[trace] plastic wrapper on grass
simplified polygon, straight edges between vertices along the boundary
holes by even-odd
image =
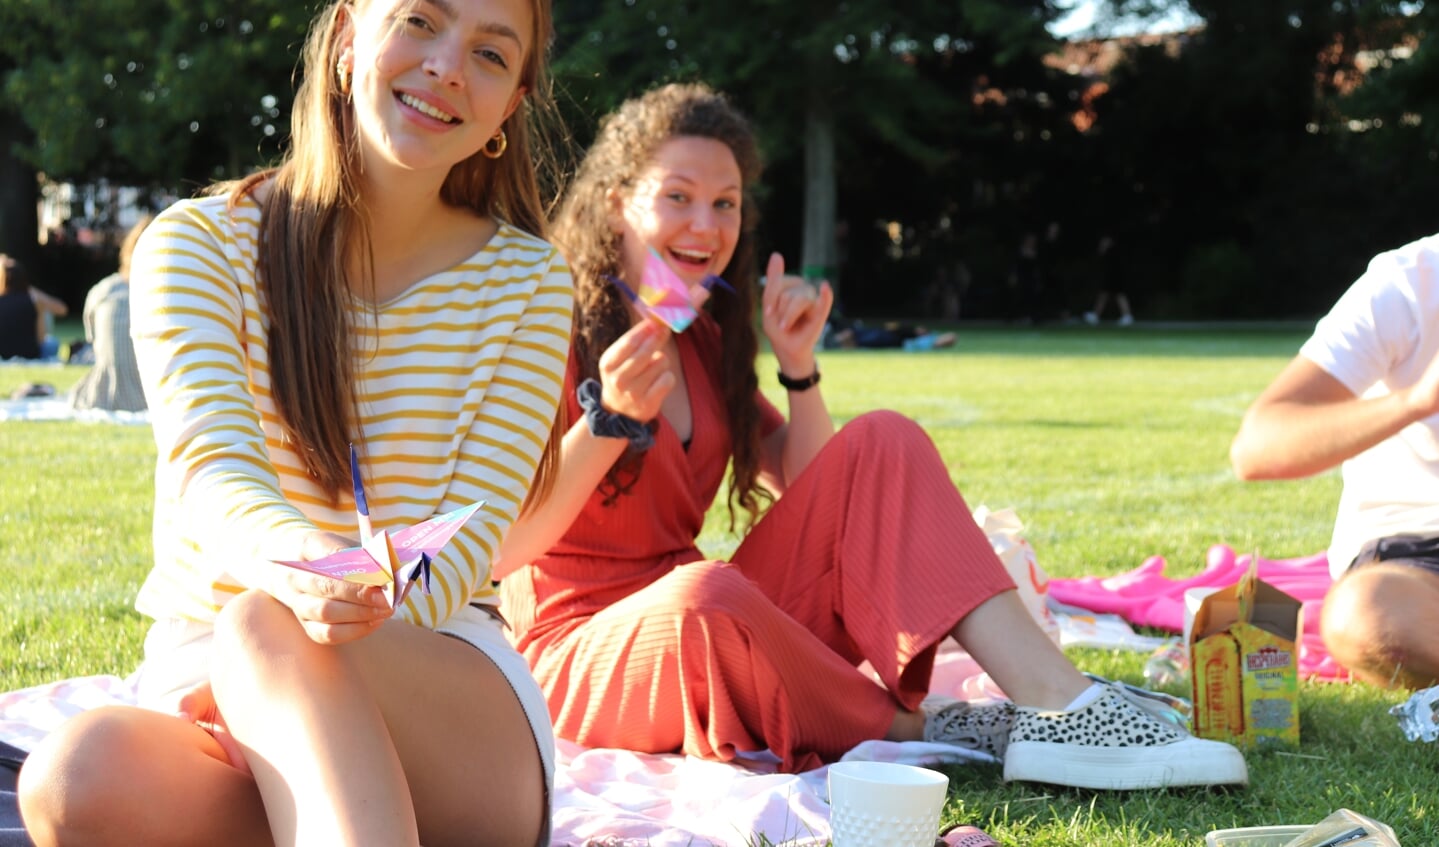
[[[1405,702],[1391,708],[1388,712],[1398,718],[1400,727],[1407,740],[1433,742],[1439,739],[1439,686],[1417,691]]]

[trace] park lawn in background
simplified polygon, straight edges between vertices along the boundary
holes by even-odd
[[[0,607],[0,691],[72,676],[102,673],[128,673],[137,662],[147,624],[133,608],[134,597],[152,562],[151,525],[155,447],[148,427],[60,422],[0,422],[0,578],[5,602]],[[85,372],[77,366],[0,366],[0,397],[27,382],[51,383],[64,392]]]
[[[1239,483],[1228,468],[1227,447],[1246,405],[1296,351],[1308,329],[965,329],[953,350],[929,352],[832,351],[822,354],[823,390],[838,421],[877,407],[892,408],[916,418],[928,429],[970,506],[1015,507],[1042,564],[1052,576],[1108,575],[1132,569],[1154,553],[1167,557],[1171,577],[1199,572],[1209,545],[1221,543],[1276,559],[1307,555],[1325,548],[1340,486],[1337,472],[1285,483]],[[146,428],[61,423],[0,423],[0,575],[7,599],[0,614],[0,688],[10,689],[83,673],[129,673],[138,659],[146,624],[129,605],[148,568],[153,446]],[[945,823],[976,823],[1006,844],[1039,847],[1106,845],[1198,847],[1209,830],[1238,826],[1311,823],[1344,806],[1391,824],[1405,845],[1439,845],[1439,748],[1405,741],[1387,710],[1406,695],[1356,685],[1306,684],[1301,689],[1302,746],[1297,752],[1249,754],[1249,788],[1107,793],[1003,783],[998,766],[953,767]],[[1143,654],[1076,649],[1070,655],[1082,669],[1142,683]],[[76,368],[12,366],[0,369],[0,393],[32,380],[67,386],[80,377]],[[722,502],[710,514],[700,543],[712,556],[724,556],[736,546]],[[782,410],[785,402],[767,356],[759,366],[762,387]]]

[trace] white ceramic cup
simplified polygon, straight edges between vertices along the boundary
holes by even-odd
[[[854,761],[834,763],[828,770],[833,847],[933,847],[937,837],[940,814],[947,794],[948,777],[936,771],[904,764]]]

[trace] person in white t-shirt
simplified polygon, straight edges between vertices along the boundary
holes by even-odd
[[[1368,268],[1322,320],[1298,354],[1248,409],[1231,448],[1231,462],[1240,479],[1292,479],[1315,474],[1342,463],[1343,488],[1328,556],[1336,582],[1325,600],[1321,634],[1331,655],[1365,681],[1384,686],[1427,687],[1439,682],[1439,640],[1432,638],[1429,623],[1439,610],[1439,234],[1375,256]]]

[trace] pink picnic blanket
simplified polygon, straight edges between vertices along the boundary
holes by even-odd
[[[1217,544],[1209,548],[1205,569],[1193,577],[1178,579],[1165,576],[1166,560],[1161,556],[1152,556],[1133,571],[1110,577],[1052,578],[1048,585],[1049,596],[1059,602],[1099,613],[1117,614],[1133,624],[1180,632],[1184,625],[1184,594],[1187,589],[1202,587],[1222,588],[1236,584],[1250,566],[1251,554],[1238,555],[1227,545]],[[1277,560],[1258,558],[1258,577],[1303,603],[1303,629],[1300,648],[1300,678],[1348,682],[1350,674],[1329,655],[1320,638],[1319,629],[1323,600],[1332,582],[1325,551],[1308,556]]]

